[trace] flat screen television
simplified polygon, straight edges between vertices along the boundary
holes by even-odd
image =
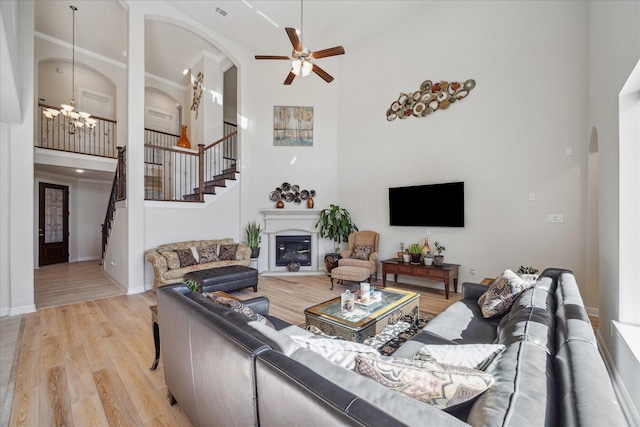
[[[389,188],[389,209],[391,226],[423,226],[446,227],[464,227],[464,182],[454,182],[450,183]]]

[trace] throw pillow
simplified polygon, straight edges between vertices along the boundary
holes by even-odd
[[[306,348],[318,354],[327,360],[338,365],[348,369],[354,369],[356,356],[363,354],[380,355],[375,349],[366,345],[350,341],[333,339],[320,336],[291,336],[291,339],[301,348]]]
[[[221,260],[235,260],[236,258],[237,244],[232,244],[228,245],[220,245],[220,249],[219,258]]]
[[[368,260],[370,255],[373,251],[373,246],[369,245],[355,245],[355,247],[353,251],[350,256],[350,258],[355,259]]]
[[[416,361],[408,359],[368,355],[358,355],[355,360],[356,364],[355,371],[374,380],[391,389],[440,409],[452,409],[462,404],[469,402],[489,388],[495,381],[492,375],[478,370],[426,361]]]
[[[485,318],[488,318],[505,313],[510,310],[513,303],[518,295],[525,290],[534,285],[524,280],[511,270],[505,270],[502,275],[493,281],[485,292],[478,298],[478,303]]]
[[[167,263],[169,269],[176,269],[180,268],[180,261],[178,257],[177,253],[172,250],[165,250],[167,251],[162,251],[160,252],[162,256],[166,259]]]
[[[199,261],[200,264],[217,261],[219,260],[217,253],[217,246],[214,244],[212,245],[196,248],[200,258]]]
[[[269,319],[258,313],[256,313],[249,307],[234,299],[225,297],[217,296],[212,293],[206,295],[214,302],[218,304],[229,308],[234,311],[245,315],[250,318],[250,319],[275,329],[275,327]]]
[[[474,369],[483,370],[492,362],[494,358],[504,350],[505,346],[501,344],[471,344],[449,345],[426,345],[421,348],[412,356],[411,360],[420,360],[433,361],[450,365],[461,366]]]
[[[196,265],[197,262],[190,248],[186,249],[176,249],[173,251],[177,254],[181,268],[187,266]]]

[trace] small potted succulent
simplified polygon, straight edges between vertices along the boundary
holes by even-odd
[[[409,248],[409,252],[411,259],[411,264],[417,265],[420,264],[420,259],[422,251],[422,247],[417,243],[413,243]]]
[[[434,244],[437,253],[434,257],[434,264],[440,266],[444,264],[444,255],[441,254],[446,250],[446,247],[438,242],[439,241],[435,241]]]
[[[399,261],[403,261],[404,247],[404,243],[402,242],[400,242],[399,250],[397,253],[397,257]]]

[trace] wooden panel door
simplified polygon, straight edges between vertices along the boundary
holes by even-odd
[[[69,195],[69,191],[68,186],[58,185],[40,182],[39,187],[39,266],[68,262],[69,254],[69,225],[68,221],[69,213],[68,203]]]

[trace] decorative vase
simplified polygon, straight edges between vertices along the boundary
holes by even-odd
[[[285,208],[284,207],[284,202],[282,200],[278,200],[276,204],[276,208],[279,209]]]
[[[314,202],[313,198],[309,197],[307,200],[307,208],[312,209],[314,206]]]
[[[403,260],[403,254],[405,254],[401,251],[398,251],[397,253],[397,257],[398,261],[402,262]]]
[[[409,254],[408,253],[404,253],[403,256],[403,262],[408,263],[411,261],[411,258]]]
[[[186,133],[187,126],[186,125],[182,125],[182,130],[181,135],[177,143],[177,146],[184,148],[190,149],[191,145]]]
[[[433,264],[434,260],[433,256],[430,251],[428,252],[427,252],[423,259],[424,263],[426,266],[430,266]]]
[[[425,237],[424,244],[424,245],[421,252],[421,257],[424,261],[426,254],[431,252],[431,250],[428,243],[428,237]]]

